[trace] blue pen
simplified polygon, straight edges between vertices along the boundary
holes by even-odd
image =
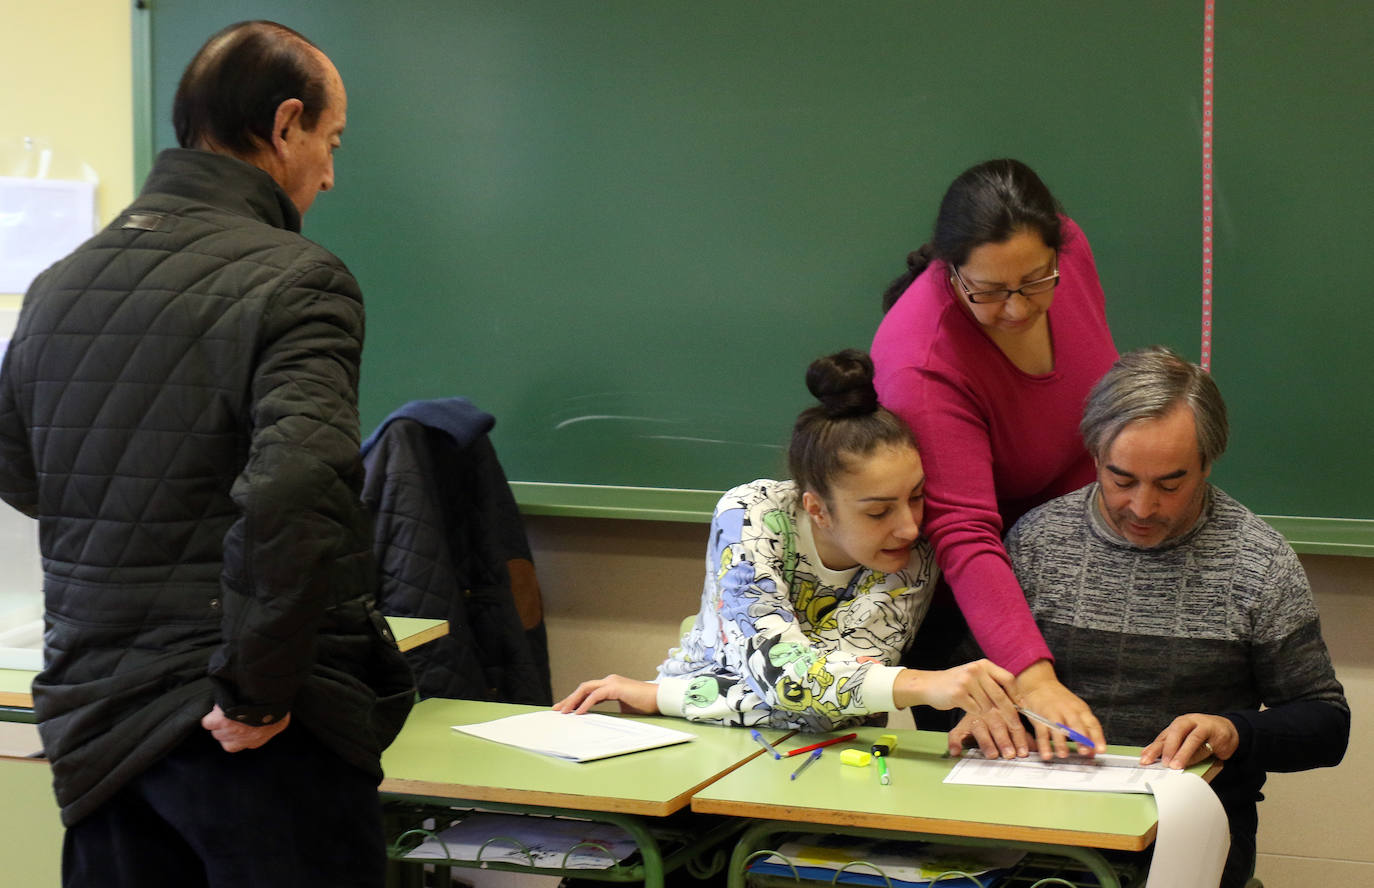
[[[767,741],[757,729],[751,729],[751,736],[770,753],[777,759],[781,759],[782,755],[774,746]]]
[[[1018,706],[1016,710],[1029,719],[1050,728],[1062,731],[1072,740],[1082,746],[1096,749],[1095,743],[1084,735],[1060,723],[1054,722],[1028,709]]]
[[[819,748],[813,751],[791,775],[790,779],[794,780],[811,764],[821,756],[823,749]]]

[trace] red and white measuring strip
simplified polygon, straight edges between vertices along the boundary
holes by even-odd
[[[1210,371],[1213,318],[1213,114],[1215,0],[1206,0],[1204,16],[1204,51],[1202,105],[1202,166],[1203,204],[1202,227],[1202,280],[1201,367]]]

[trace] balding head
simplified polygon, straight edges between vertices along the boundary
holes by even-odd
[[[308,39],[288,27],[268,21],[250,21],[228,26],[208,39],[183,73],[173,104],[173,123],[180,146],[208,150],[248,158],[270,143],[277,109],[284,100],[295,98],[302,102],[301,123],[307,129],[312,128],[329,101],[328,78],[331,68],[327,59]]]
[[[319,192],[333,187],[333,152],[339,145],[346,122],[347,100],[342,81],[334,65],[317,47],[297,32],[273,22],[255,21],[231,25],[210,38],[185,70],[174,101],[173,119],[180,146],[236,156],[270,174],[303,216]]]

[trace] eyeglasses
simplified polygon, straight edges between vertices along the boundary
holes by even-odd
[[[1055,288],[1060,276],[1056,262],[1056,268],[1050,276],[1030,282],[1016,289],[994,289],[979,291],[971,291],[955,266],[950,265],[955,276],[969,301],[974,304],[992,304],[1009,300],[1013,294],[1019,293],[1027,298],[1047,293]]]

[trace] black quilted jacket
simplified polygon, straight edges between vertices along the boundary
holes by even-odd
[[[174,149],[160,155],[141,195],[111,225],[34,281],[0,374],[0,497],[39,520],[45,579],[45,667],[34,683],[35,706],[65,823],[73,824],[186,736],[217,701],[230,717],[257,724],[292,714],[292,730],[307,730],[347,760],[380,777],[380,753],[399,729],[414,696],[408,670],[374,607],[370,524],[358,498],[362,482],[356,397],[364,318],[358,284],[337,257],[300,236],[300,214],[268,175],[231,157]]]

